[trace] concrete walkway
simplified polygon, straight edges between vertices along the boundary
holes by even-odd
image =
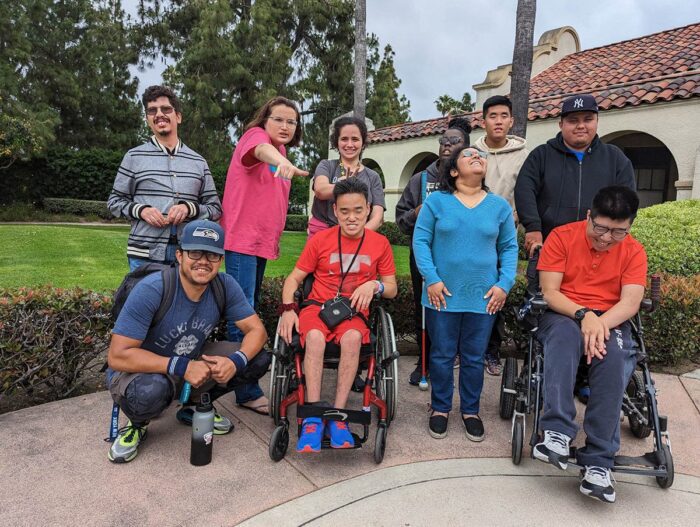
[[[677,481],[670,490],[659,490],[652,478],[620,476],[616,487],[619,501],[612,507],[581,496],[575,471],[562,472],[526,458],[517,468],[509,460],[510,423],[497,417],[499,378],[486,377],[481,413],[488,435],[482,444],[471,443],[465,437],[461,421],[454,413],[446,440],[433,440],[427,433],[427,406],[429,395],[405,384],[414,358],[401,358],[399,414],[390,429],[384,462],[378,466],[372,461],[374,427],[365,448],[342,452],[325,451],[318,455],[296,455],[293,440],[286,458],[278,463],[270,461],[267,451],[272,420],[237,407],[229,395],[218,402],[219,411],[231,417],[237,428],[232,434],[215,438],[213,463],[203,468],[189,465],[189,429],[174,421],[175,405],[149,426],[149,435],[134,461],[123,466],[108,463],[106,437],[111,403],[105,392],[35,407],[0,416],[0,525],[239,525],[391,525],[460,525],[476,520],[481,524],[518,525],[557,525],[583,519],[588,524],[647,524],[657,520],[673,526],[695,524],[700,503],[700,378],[655,374],[662,413],[668,413]],[[623,423],[623,453],[638,455],[650,449],[650,440],[636,440]],[[329,372],[327,385],[335,383]]]

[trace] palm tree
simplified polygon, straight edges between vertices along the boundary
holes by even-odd
[[[536,0],[518,0],[515,41],[513,54],[511,80],[511,91],[510,95],[513,106],[514,125],[512,130],[513,134],[524,138],[526,134],[529,99],[529,89],[532,64],[534,37],[534,30],[536,11]]]
[[[367,52],[366,21],[366,0],[356,0],[355,5],[355,42],[354,65],[354,102],[353,115],[358,118],[364,120],[366,107],[366,74]]]

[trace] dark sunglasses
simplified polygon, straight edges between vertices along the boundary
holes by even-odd
[[[473,149],[464,149],[461,154],[463,157],[467,157],[469,158],[474,156],[477,155],[481,158],[485,159],[488,157],[488,153],[483,151]]]
[[[174,111],[174,107],[170,106],[164,106],[156,107],[158,106],[154,106],[146,108],[145,113],[150,116],[154,116],[157,115],[159,108],[162,113],[166,115],[170,114]]]
[[[208,261],[214,263],[222,261],[223,255],[211,252],[198,250],[193,250],[191,251],[185,251],[187,255],[191,260],[196,261],[200,260],[204,255]]]
[[[447,137],[443,136],[438,139],[438,141],[441,146],[452,145],[456,145],[464,141],[463,140],[463,139],[459,137],[453,136]]]

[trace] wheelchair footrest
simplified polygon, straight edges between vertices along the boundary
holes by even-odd
[[[659,463],[655,452],[650,452],[638,457],[628,456],[615,456],[614,460],[615,466],[640,466],[653,468],[657,467]]]
[[[343,421],[350,423],[356,423],[366,425],[371,424],[371,412],[367,411],[362,411],[319,406],[307,404],[297,406],[297,418],[317,417],[328,420]]]
[[[331,447],[330,442],[330,438],[324,437],[321,444],[321,449],[342,450],[352,450],[362,448],[363,441],[356,433],[352,433],[354,441],[354,445],[352,448],[340,449],[336,449]]]

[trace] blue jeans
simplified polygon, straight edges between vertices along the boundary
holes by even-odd
[[[632,336],[630,324],[626,322],[611,330],[610,338],[606,343],[607,353],[603,360],[594,358],[590,366],[589,381],[591,392],[586,408],[583,426],[586,436],[585,447],[577,450],[577,459],[580,464],[613,468],[614,458],[620,446],[620,413],[624,392],[636,365],[637,345]],[[580,358],[583,352],[583,340],[580,326],[571,318],[548,310],[540,319],[537,337],[544,347],[544,403],[540,426],[542,430],[556,431],[575,439],[578,430],[573,392]]]
[[[177,245],[172,243],[168,243],[166,250],[166,259],[162,262],[154,260],[142,258],[137,258],[128,256],[129,271],[132,272],[140,266],[146,263],[152,262],[156,263],[171,264],[176,262],[175,252],[177,248]]]
[[[429,362],[432,388],[431,397],[431,405],[433,410],[446,413],[451,410],[454,387],[454,358],[459,354],[460,358],[459,380],[460,410],[462,414],[478,414],[484,376],[483,358],[495,319],[493,315],[465,312],[447,312],[426,308],[426,322],[431,338],[431,345]]]
[[[258,306],[260,292],[267,260],[259,257],[226,250],[225,258],[226,273],[233,277],[240,286],[246,298],[254,309]],[[264,394],[257,382],[240,386],[235,388],[236,400],[240,404],[257,399]],[[242,342],[243,334],[233,322],[228,322],[228,336],[230,342]]]

